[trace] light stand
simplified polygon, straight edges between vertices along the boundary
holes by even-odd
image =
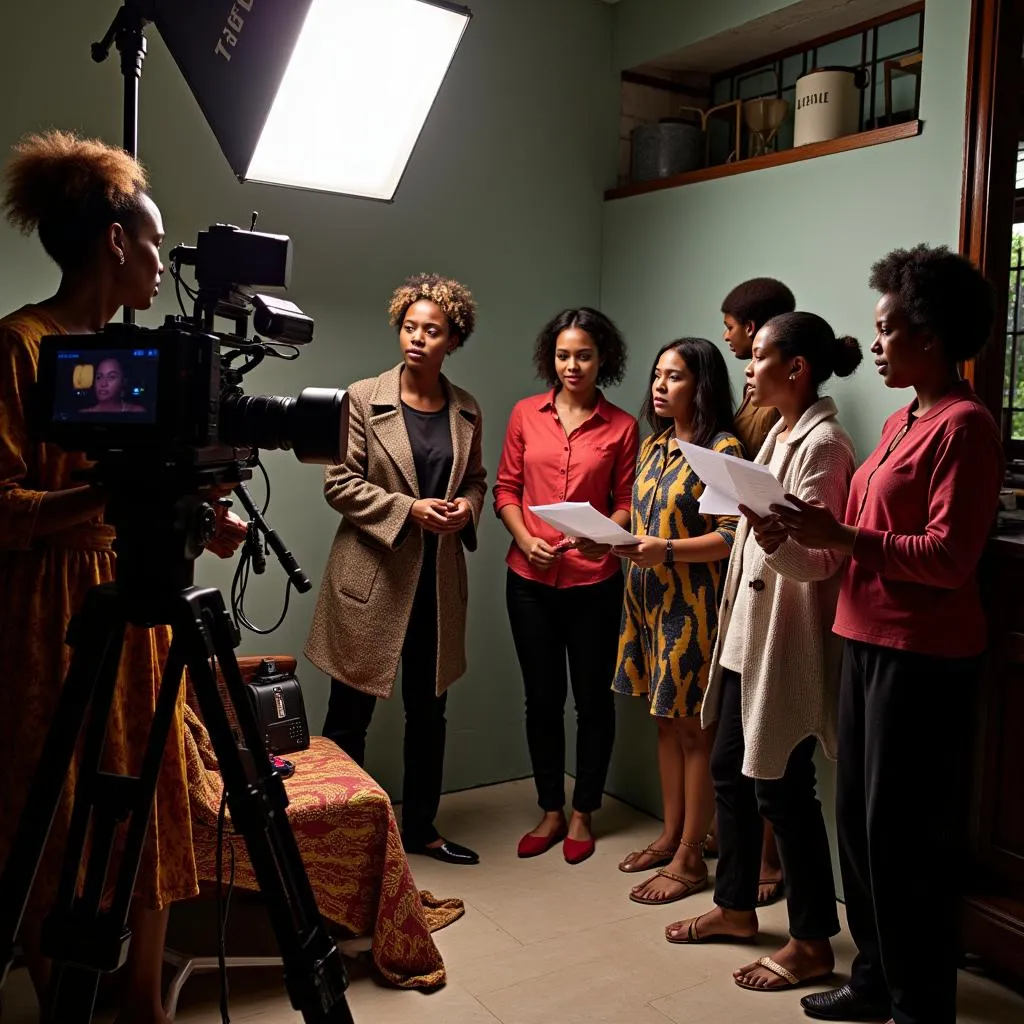
[[[147,47],[144,31],[146,20],[138,9],[127,2],[118,12],[102,40],[91,45],[92,60],[100,64],[108,58],[113,43],[120,53],[120,66],[124,82],[123,105],[123,148],[133,157],[138,158],[138,128],[139,88]],[[123,323],[130,324],[135,323],[135,311],[126,305],[123,310]]]

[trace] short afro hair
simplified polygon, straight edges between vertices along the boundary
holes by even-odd
[[[96,240],[116,221],[132,231],[136,228],[148,186],[147,174],[138,162],[124,150],[95,139],[83,139],[72,133],[55,130],[27,136],[14,146],[13,155],[4,172],[5,189],[2,204],[9,222],[27,235],[37,230],[45,251],[63,271],[78,269],[91,258]]]
[[[471,292],[461,282],[436,274],[424,273],[411,276],[393,292],[389,305],[389,323],[395,329],[400,327],[410,306],[421,300],[428,300],[436,303],[448,319],[450,332],[458,336],[460,348],[467,341],[475,327],[477,306]]]
[[[597,380],[598,387],[620,384],[625,375],[627,360],[627,348],[624,338],[614,323],[604,313],[589,307],[577,307],[563,310],[550,320],[542,329],[536,341],[534,353],[534,364],[538,377],[554,388],[559,382],[555,368],[555,354],[558,336],[565,330],[576,328],[586,332],[593,340],[597,349],[600,363]]]
[[[753,321],[755,328],[754,334],[769,320],[776,316],[796,311],[796,303],[793,293],[785,284],[775,279],[766,277],[758,277],[746,281],[738,285],[729,292],[721,306],[722,313],[731,316],[742,325]]]
[[[921,243],[911,249],[896,249],[873,265],[870,276],[870,286],[882,294],[894,296],[901,312],[916,329],[928,332],[937,337],[949,361],[958,362],[975,357],[989,340],[995,316],[995,293],[992,285],[970,261],[950,251],[946,246],[930,247]]]

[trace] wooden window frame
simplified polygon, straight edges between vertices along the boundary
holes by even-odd
[[[964,373],[1001,426],[1007,457],[1024,458],[1024,441],[1011,441],[1009,417],[1003,417],[1006,318],[1009,294],[1008,259],[1016,206],[1014,189],[1006,185],[1015,180],[1018,126],[1024,122],[1021,51],[1024,40],[1024,5],[1017,0],[973,0],[967,80],[967,95],[959,249],[963,255],[974,261],[996,288],[997,307],[992,339],[979,356],[964,365]]]

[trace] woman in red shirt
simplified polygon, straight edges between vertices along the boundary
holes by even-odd
[[[538,373],[553,389],[517,402],[509,419],[494,494],[495,510],[513,537],[507,560],[506,597],[511,629],[524,680],[527,738],[542,817],[538,826],[519,841],[519,857],[538,856],[563,839],[563,854],[568,863],[578,863],[594,853],[590,814],[600,807],[614,739],[615,713],[610,684],[614,672],[624,581],[619,559],[610,553],[597,560],[587,560],[573,544],[530,512],[530,506],[567,501],[586,502],[627,529],[638,444],[637,419],[606,400],[599,387],[621,382],[626,366],[626,344],[614,324],[600,312],[584,307],[562,311],[543,328],[537,340],[534,359]],[[566,665],[567,657],[577,717],[577,769],[571,821],[564,816],[564,707],[567,694]]]
[[[1003,473],[1002,445],[995,421],[958,372],[958,363],[977,355],[987,341],[995,317],[992,287],[972,265],[947,249],[922,246],[892,252],[872,268],[871,285],[882,294],[876,308],[875,363],[888,388],[914,388],[916,399],[886,421],[878,447],[854,475],[844,523],[825,509],[794,500],[799,510],[775,509],[791,536],[807,547],[829,549],[849,555],[833,630],[846,639],[841,679],[837,795],[840,855],[849,926],[858,950],[848,985],[801,1000],[811,1017],[829,1020],[888,1020],[901,1024],[954,1024],[956,1018],[958,807],[966,767],[964,722],[985,642],[985,624],[975,572],[994,520]]]

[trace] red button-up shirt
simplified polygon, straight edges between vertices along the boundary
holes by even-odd
[[[563,502],[587,502],[607,516],[617,511],[629,512],[639,444],[637,419],[600,396],[593,415],[567,436],[556,413],[554,391],[518,401],[510,416],[493,494],[495,513],[510,505],[520,506],[527,530],[555,546],[564,536],[530,512],[528,507]],[[532,566],[513,540],[506,561],[509,567],[522,577],[559,588],[599,583],[621,570],[618,557],[611,555],[600,561],[585,560],[575,549],[560,553],[551,568],[542,570]]]
[[[853,477],[845,522],[860,528],[843,578],[834,631],[847,639],[934,656],[955,658],[976,656],[985,648],[986,628],[975,572],[996,515],[1003,470],[1002,446],[996,423],[965,381],[918,418],[912,417],[913,405],[893,414],[886,422],[879,445]]]

